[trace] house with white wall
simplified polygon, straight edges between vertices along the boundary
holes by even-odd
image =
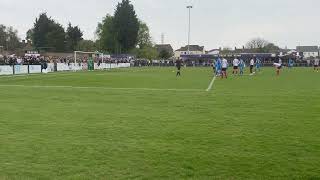
[[[319,55],[319,50],[318,46],[297,46],[296,50],[299,54],[299,55],[304,57],[302,58],[318,57]]]
[[[208,51],[207,50],[206,54],[213,55],[219,55],[221,50],[222,49],[213,49]]]
[[[189,48],[188,48],[188,44],[187,46],[182,47],[174,52],[174,56],[175,58],[179,58],[182,55],[188,55],[188,50],[189,49],[189,54],[192,55],[198,55],[205,54],[205,51],[204,46],[194,45],[190,45]]]

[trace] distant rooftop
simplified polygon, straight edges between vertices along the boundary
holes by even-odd
[[[204,51],[204,46],[194,45],[190,45],[190,46],[189,50],[192,51]],[[182,47],[179,49],[175,51],[188,51],[188,45],[184,47]]]
[[[318,52],[319,50],[318,46],[297,46],[297,48],[296,48],[298,52]]]

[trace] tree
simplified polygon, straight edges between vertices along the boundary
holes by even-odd
[[[33,29],[29,30],[29,33],[32,32],[32,35],[29,34],[32,38],[33,45],[36,47],[45,47],[48,45],[47,42],[48,41],[46,35],[47,37],[47,33],[51,30],[49,30],[49,27],[52,22],[52,20],[47,17],[46,13],[43,13],[39,15],[39,18],[37,18],[34,24],[34,25]]]
[[[21,42],[20,44],[20,40],[18,36],[18,31],[13,29],[13,27],[8,27],[7,30],[7,50],[8,50],[12,51],[18,49],[16,48],[20,48]]]
[[[138,38],[139,24],[139,22],[133,6],[130,2],[129,0],[122,0],[122,2],[118,3],[117,7],[115,11],[113,22],[116,40],[119,42],[120,49],[119,53],[124,53],[128,52],[136,46]]]
[[[162,49],[159,54],[159,58],[162,59],[170,59],[168,58],[172,57],[172,55],[168,50],[164,49]]]
[[[21,42],[20,44],[20,40],[18,36],[18,31],[14,29],[12,28],[14,27],[7,27],[3,25],[0,25],[0,46],[4,46],[2,47],[6,50],[12,51],[18,49],[16,48],[20,48]]]
[[[255,38],[251,40],[245,46],[249,49],[254,53],[268,53],[278,51],[280,48],[272,43],[271,43],[266,40],[259,38]]]
[[[65,49],[66,34],[64,29],[61,25],[50,18],[48,17],[46,13],[43,13],[38,16],[40,17],[35,20],[34,27],[27,32],[27,38],[31,38],[33,43],[33,46],[37,49],[52,49],[58,51],[64,51]]]
[[[7,39],[7,35],[6,28],[7,30],[6,26],[2,25],[0,25],[0,46],[5,46],[6,44]]]
[[[142,49],[138,48],[140,49],[135,49],[134,52],[137,57],[138,58],[142,58],[150,60],[155,59],[159,56],[159,55],[156,48],[149,46],[145,46],[147,47],[143,47]]]
[[[261,49],[268,45],[269,43],[269,42],[261,38],[255,38],[251,40],[246,44],[246,47],[249,49]]]
[[[98,37],[97,44],[100,50],[107,51],[111,53],[126,53],[130,52],[135,49],[137,45],[142,49],[146,47],[151,47],[152,45],[150,34],[148,26],[144,23],[138,20],[138,19],[133,6],[129,0],[122,0],[122,2],[118,4],[115,12],[113,16],[108,14],[101,23],[99,23],[97,28],[96,33]]]
[[[274,53],[279,51],[281,49],[279,47],[272,43],[270,43],[263,48],[265,53]]]
[[[139,23],[139,27],[137,43],[140,49],[141,47],[141,49],[148,46],[152,46],[151,36],[150,35],[149,28],[146,23],[145,23],[141,21]]]
[[[65,51],[66,48],[65,47],[66,43],[65,34],[64,28],[59,24],[54,22],[55,23],[50,24],[49,29],[50,27],[50,31],[46,34],[47,44],[46,46],[51,48],[52,49],[56,51],[61,52]]]
[[[94,41],[90,40],[82,40],[78,42],[77,46],[77,50],[82,51],[84,51],[91,52],[96,50],[96,45]]]
[[[97,42],[98,46],[99,46],[99,50],[107,51],[113,53],[117,53],[119,48],[119,43],[117,40],[117,39],[114,27],[114,21],[113,23],[114,17],[108,14],[107,14],[105,18],[103,19],[102,23],[99,23],[97,28],[96,33],[98,35],[99,39]]]
[[[75,51],[79,42],[84,39],[82,38],[83,34],[79,27],[77,26],[75,26],[73,27],[70,22],[68,25],[68,27],[66,33],[66,38],[67,50],[71,51]]]
[[[26,40],[28,41],[32,41],[34,32],[34,29],[29,29],[26,34]]]

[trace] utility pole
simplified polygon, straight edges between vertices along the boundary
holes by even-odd
[[[161,35],[161,42],[162,46],[164,44],[164,40],[165,36],[163,32]]]
[[[188,55],[190,55],[190,36],[191,22],[191,8],[192,10],[193,6],[187,6],[187,8],[189,11],[189,18],[188,33]]]

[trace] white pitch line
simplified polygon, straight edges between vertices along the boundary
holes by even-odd
[[[206,91],[207,91],[207,92],[211,90],[216,79],[216,76],[214,76],[208,87]]]
[[[69,86],[50,86],[32,85],[5,85],[1,84],[0,87],[13,87],[30,88],[54,88],[71,89],[88,89],[105,90],[129,90],[146,91],[164,91],[189,92],[199,92],[202,90],[200,89],[166,89],[148,88],[118,88],[100,87],[87,87]]]
[[[28,74],[12,75],[0,75],[0,78],[11,78],[26,77],[53,77],[67,75],[74,75],[71,73],[52,73],[44,74],[36,73],[34,74]]]

